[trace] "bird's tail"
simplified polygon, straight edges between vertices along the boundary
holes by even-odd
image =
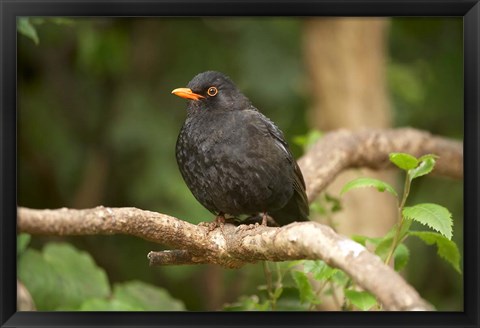
[[[286,225],[293,222],[300,221],[308,221],[309,211],[308,203],[305,202],[304,197],[298,193],[296,191],[287,204],[282,208],[276,211],[269,212],[269,215],[281,226]]]

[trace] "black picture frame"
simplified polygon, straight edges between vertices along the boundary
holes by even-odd
[[[141,1],[128,0],[106,1],[54,1],[50,0],[24,1],[0,0],[0,7],[1,114],[0,125],[1,136],[0,205],[1,210],[0,231],[0,255],[2,266],[0,277],[0,327],[155,327],[202,326],[234,327],[279,326],[283,327],[310,326],[334,327],[339,326],[406,326],[479,327],[479,310],[479,240],[478,181],[480,127],[479,112],[480,4],[473,0],[418,0],[412,1],[392,0],[374,1],[354,0],[246,1],[224,0],[193,0]],[[463,312],[327,312],[323,313],[301,312],[262,312],[258,313],[206,312],[16,312],[16,96],[16,16],[462,16],[464,20],[464,132],[464,207],[465,211],[464,260],[464,274],[465,296]]]

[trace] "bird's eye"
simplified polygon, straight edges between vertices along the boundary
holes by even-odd
[[[218,89],[215,87],[210,87],[207,92],[209,96],[213,96],[212,97],[216,95],[218,93]]]

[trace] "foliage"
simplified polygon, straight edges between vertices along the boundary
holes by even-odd
[[[307,133],[308,134],[302,135],[300,135],[293,138],[293,143],[303,148],[304,152],[308,151],[311,147],[314,144],[323,137],[323,133],[321,131],[317,130],[312,130]]]
[[[439,255],[446,260],[460,273],[460,256],[457,245],[451,240],[453,222],[451,213],[444,207],[440,205],[427,203],[406,207],[405,204],[410,191],[411,181],[431,172],[434,168],[437,156],[429,154],[416,158],[410,154],[398,153],[393,153],[389,156],[391,162],[401,169],[406,172],[405,185],[402,198],[397,200],[398,204],[399,222],[382,238],[370,238],[357,236],[356,240],[363,244],[367,241],[373,244],[377,254],[388,264],[393,257],[395,269],[399,270],[406,266],[409,255],[408,247],[403,243],[408,236],[416,236],[429,245],[436,243]],[[397,194],[389,184],[375,179],[359,178],[346,184],[342,190],[342,194],[352,189],[367,186],[374,186],[380,191],[387,190],[397,197]],[[410,230],[413,220],[440,233]]]
[[[310,142],[291,138],[299,135],[314,141],[321,133],[306,133],[312,126],[306,113],[311,108],[308,79],[302,60],[302,43],[303,19],[293,18],[102,18],[22,17],[18,22],[18,203],[26,207],[41,208],[111,206],[133,206],[165,213],[195,222],[212,220],[212,215],[198,204],[185,186],[177,169],[174,157],[175,138],[185,117],[184,104],[173,99],[169,90],[185,85],[194,74],[207,69],[215,69],[228,73],[249,96],[253,103],[282,128],[297,158]],[[399,18],[391,19],[387,61],[387,78],[395,125],[419,127],[441,135],[461,138],[463,134],[463,47],[461,18]],[[256,288],[264,279],[261,268],[252,265],[238,270],[213,269],[208,266],[187,266],[150,269],[143,255],[159,245],[124,236],[63,238],[89,253],[104,270],[111,285],[137,279],[159,286],[167,286],[170,293],[184,302],[187,308],[194,310],[217,309],[218,304],[259,292]],[[463,288],[460,281],[439,263],[432,261],[426,249],[408,244],[413,256],[405,270],[414,267],[409,279],[421,293],[435,299],[440,308],[462,310]],[[456,222],[454,239],[461,247],[462,183],[437,179],[419,179],[409,199],[420,204],[428,194],[450,209]],[[313,213],[319,213],[334,227],[333,214],[341,209],[341,202],[331,194],[323,194],[311,207]],[[298,290],[290,274],[283,273],[289,285],[284,287],[276,308],[300,306]],[[49,243],[48,238],[33,236],[31,243],[33,249],[40,249]],[[432,283],[428,270],[435,270],[435,277],[442,279],[443,289]],[[268,297],[265,289],[259,302]],[[34,32],[40,43],[35,44]]]
[[[397,196],[397,194],[395,190],[387,183],[377,179],[369,178],[360,178],[351,181],[345,185],[342,189],[340,194],[342,195],[348,191],[352,189],[363,187],[373,187],[377,189],[378,191],[382,192],[387,191],[395,196]]]
[[[39,41],[38,35],[36,30],[34,26],[31,23],[29,18],[27,17],[20,17],[22,18],[18,18],[17,24],[17,28],[20,33],[29,38],[36,44],[38,45]]]
[[[391,228],[385,236],[376,238],[364,236],[353,236],[353,240],[372,249],[388,265],[393,259],[393,265],[396,272],[402,270],[406,267],[410,257],[410,252],[404,241],[410,236],[415,236],[429,245],[436,244],[439,256],[451,264],[456,271],[460,273],[460,256],[457,245],[451,240],[453,223],[451,213],[445,208],[437,204],[419,204],[409,207],[405,206],[412,181],[431,172],[434,168],[437,156],[429,154],[416,158],[412,155],[400,153],[391,153],[390,161],[406,173],[404,190],[401,199],[392,186],[383,181],[367,178],[359,178],[345,184],[340,193],[342,195],[351,190],[366,187],[375,187],[379,192],[387,191],[398,199],[399,222]],[[266,261],[264,264],[267,286],[259,286],[259,290],[266,290],[266,294],[247,297],[242,296],[237,303],[225,305],[225,309],[232,310],[286,310],[279,305],[288,297],[283,294],[286,289],[297,290],[299,302],[294,309],[315,309],[322,304],[322,299],[331,294],[339,307],[346,310],[356,309],[364,311],[381,308],[375,297],[368,292],[360,289],[342,271],[330,267],[323,261],[302,260],[292,262],[282,269],[277,263],[276,270],[276,279],[273,283],[272,274]],[[323,198],[311,205],[317,213],[328,215],[340,209],[340,200],[325,194]],[[414,221],[439,232],[411,230],[413,220]],[[285,279],[287,270],[290,274],[291,280]],[[334,203],[331,207],[324,206],[329,203]]]
[[[23,17],[19,17],[17,20],[17,29],[19,33],[30,39],[37,45],[38,45],[40,41],[38,35],[35,25],[40,25],[46,22],[49,22],[60,25],[69,25],[73,24],[73,20],[67,18],[59,17],[42,18],[38,17],[37,18]]]
[[[165,290],[139,281],[133,281],[114,284],[112,291],[105,271],[97,266],[89,254],[78,250],[68,243],[48,243],[41,252],[30,248],[26,248],[30,235],[21,234],[18,239],[17,249],[19,254],[18,265],[18,276],[31,294],[38,310],[66,310],[95,311],[148,311],[171,310],[185,310],[183,303],[172,298]]]

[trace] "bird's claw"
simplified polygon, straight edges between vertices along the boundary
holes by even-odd
[[[218,228],[222,229],[222,233],[223,231],[223,226],[227,223],[236,224],[239,222],[234,218],[227,218],[226,219],[224,215],[217,215],[213,221],[205,222],[201,222],[197,225],[202,226],[207,228],[207,233],[209,233]]]
[[[260,226],[258,222],[254,223],[248,224],[242,224],[238,226],[237,226],[236,230],[239,231],[245,231],[252,230]]]

